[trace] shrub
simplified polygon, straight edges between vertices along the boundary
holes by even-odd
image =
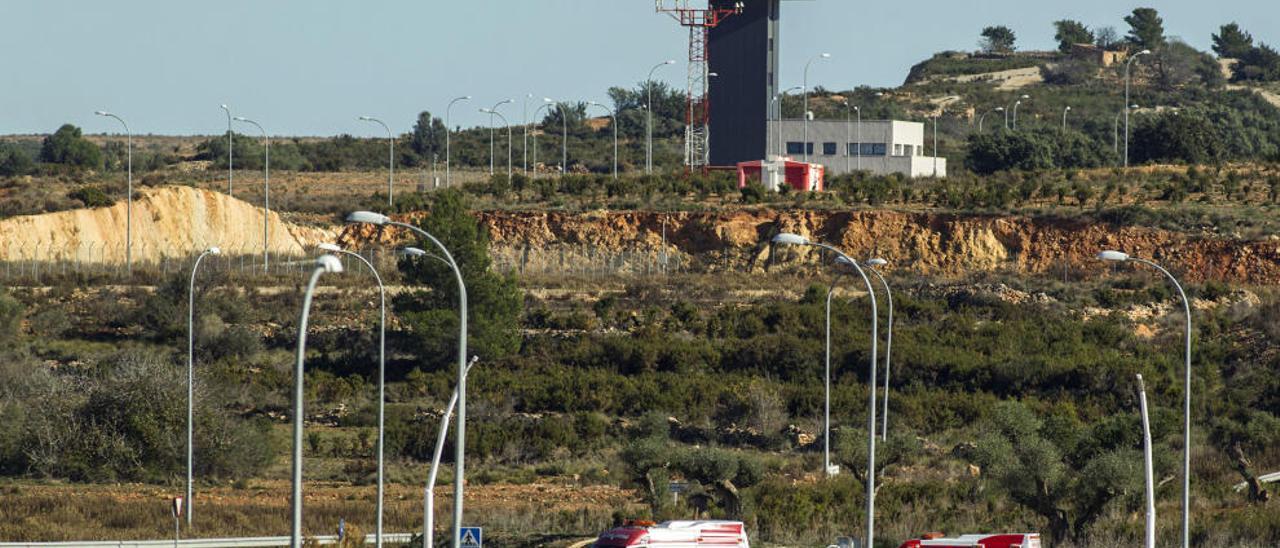
[[[102,188],[97,186],[82,186],[68,193],[68,197],[72,199],[78,200],[83,203],[85,207],[92,208],[108,207],[114,205],[114,200],[106,194]]]

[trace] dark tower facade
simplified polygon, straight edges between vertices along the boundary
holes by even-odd
[[[709,79],[710,114],[709,135],[710,165],[715,166],[731,166],[741,161],[763,159],[767,145],[767,116],[771,99],[777,92],[779,0],[709,0],[712,8],[732,9],[739,1],[744,1],[743,11],[726,19],[718,26],[709,30],[709,71],[718,75]]]

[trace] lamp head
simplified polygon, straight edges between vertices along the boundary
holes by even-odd
[[[878,257],[867,260],[865,264],[868,266],[874,267],[883,266],[887,264],[887,260]]]
[[[1141,51],[1136,55],[1147,55],[1152,53],[1152,51],[1148,49],[1145,49]]]
[[[1138,109],[1141,107],[1137,104],[1134,104],[1129,106],[1132,109]]]
[[[471,100],[473,97],[470,95],[466,95],[462,97],[465,100]]]
[[[998,112],[1002,112],[1006,109],[1003,107],[998,107],[994,109],[994,111]]]
[[[385,215],[368,211],[357,211],[351,213],[346,217],[345,222],[351,224],[372,224],[380,226],[384,225],[390,222],[390,218]]]
[[[1123,262],[1129,260],[1129,255],[1123,252],[1111,250],[1105,250],[1096,255],[1099,260],[1119,262]]]
[[[340,273],[344,270],[341,261],[335,256],[330,254],[326,254],[316,258],[316,266],[323,269],[324,272],[329,273]]]
[[[224,104],[221,104],[220,107],[221,108],[224,110],[228,110],[229,112],[229,108],[228,105]]]
[[[212,246],[206,249],[206,253],[208,253],[214,255],[220,255],[221,251],[219,247],[217,246]]]
[[[853,268],[857,266],[854,262],[842,255],[840,255],[835,258],[833,262],[838,266],[842,266],[848,268]]]
[[[360,116],[358,119],[358,120],[363,121],[370,121],[374,120],[370,117],[368,116]]]
[[[828,59],[831,58],[831,54],[829,53],[825,53],[825,52],[821,54],[820,57],[824,59]]]
[[[326,242],[326,243],[317,244],[317,248],[324,251],[334,252],[334,253],[343,251],[341,247],[335,244]]]
[[[409,257],[419,257],[427,255],[425,251],[419,248],[415,247],[405,247],[398,252]]]
[[[1066,105],[1065,110],[1069,111],[1073,109],[1072,108],[1071,106],[1067,106]]]
[[[667,60],[662,63],[665,65],[671,65],[676,63],[676,61],[672,59],[671,60]]]
[[[556,103],[556,101],[548,97],[544,97],[543,99],[544,103]]]
[[[104,116],[108,116],[111,114],[110,113],[106,111],[99,110],[94,112],[95,115]]]
[[[492,114],[495,112],[491,109],[485,108],[481,108],[480,107],[479,112],[488,114]]]
[[[234,120],[243,122],[247,122],[249,121],[247,118],[238,116],[233,118]]]
[[[780,233],[773,237],[771,241],[774,244],[799,245],[807,245],[810,243],[808,239],[797,234],[791,233]]]
[[[1025,94],[1021,95],[1020,99],[1030,99],[1030,97],[1028,94]]]

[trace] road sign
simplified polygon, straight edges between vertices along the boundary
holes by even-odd
[[[461,531],[461,539],[460,546],[463,548],[482,548],[482,528],[478,527],[463,527]]]
[[[183,507],[184,499],[181,495],[172,499],[172,513],[175,518],[180,517],[183,513]]]

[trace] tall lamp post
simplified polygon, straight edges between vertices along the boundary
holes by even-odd
[[[526,177],[528,174],[528,148],[529,126],[528,99],[533,98],[533,94],[529,93],[523,99],[522,111],[523,117],[522,155],[522,172]]]
[[[1015,114],[1013,129],[1016,129],[1016,107],[1020,104],[1021,100],[1030,99],[1029,95],[1024,94],[1008,106],[1003,109],[1005,116],[1005,128],[1010,130],[1010,125],[1009,114],[1012,110]]]
[[[192,523],[193,489],[193,427],[194,339],[194,285],[197,271],[202,260],[207,256],[220,254],[220,249],[215,246],[207,249],[198,256],[192,268],[189,288],[188,327],[188,347],[187,406],[186,483],[185,487],[186,501],[185,517],[189,529]]]
[[[785,150],[783,140],[782,124],[783,118],[783,104],[782,100],[789,92],[803,90],[803,86],[794,86],[774,95],[771,101],[771,106],[773,111],[776,128],[777,139],[775,145],[777,152],[778,157],[785,156]]]
[[[1153,469],[1153,458],[1148,409],[1145,387],[1141,374],[1136,374],[1137,380],[1144,447],[1144,472],[1146,517],[1144,531],[1144,548],[1155,548],[1156,517]]]
[[[1118,262],[1134,262],[1146,265],[1157,270],[1165,276],[1177,290],[1183,305],[1185,317],[1184,360],[1184,432],[1183,465],[1182,519],[1182,547],[1189,548],[1190,494],[1190,471],[1191,431],[1191,352],[1192,318],[1187,297],[1179,281],[1167,270],[1153,261],[1131,256],[1123,252],[1107,250],[1098,254],[1099,260]]]
[[[389,142],[388,179],[388,207],[393,207],[394,153],[395,138],[389,127],[382,120],[367,116],[360,116],[358,120],[377,123],[383,127],[387,134]]]
[[[511,99],[506,99],[497,103],[492,107],[488,109],[480,109],[480,112],[489,114],[490,128],[490,165],[489,174],[494,175],[495,154],[494,139],[494,117],[497,113],[497,109],[503,105],[515,102]],[[504,117],[504,125],[509,125],[505,123]]]
[[[339,273],[343,271],[342,263],[337,257],[325,254],[317,259],[303,297],[303,304],[300,318],[294,377],[293,426],[291,510],[291,548],[301,548],[303,544],[302,525],[302,466],[304,371],[307,326],[313,296],[319,277],[325,273]]]
[[[227,119],[227,124],[228,152],[227,156],[228,160],[228,196],[232,196],[233,184],[233,155],[232,157],[233,140],[232,115],[228,105],[222,104],[219,106],[225,111]]]
[[[590,101],[589,105],[598,107],[608,112],[612,119],[613,133],[613,150],[612,175],[615,180],[618,176],[619,149],[618,148],[618,132],[619,130],[616,110],[598,102]]]
[[[888,408],[890,385],[892,337],[894,324],[892,291],[885,278],[876,268],[886,265],[887,261],[882,258],[872,258],[865,262],[864,266],[880,281],[884,291],[888,307],[886,344],[885,353],[885,366],[884,395],[883,402],[881,436],[882,441],[887,441],[887,434]]]
[[[857,142],[856,144],[857,168],[860,172],[862,167],[861,161],[862,155],[861,153],[862,147],[862,122],[860,106],[854,106],[857,116]]]
[[[116,120],[124,127],[127,137],[127,187],[126,210],[126,264],[127,272],[132,273],[132,240],[131,236],[132,226],[132,134],[126,122],[119,116],[106,111],[95,111],[96,115],[112,118]]]
[[[448,425],[450,421],[458,399],[458,392],[456,387],[441,419],[441,423],[426,486],[424,492],[424,521],[423,548],[434,548],[434,488],[438,474],[439,466],[448,430]],[[469,375],[470,370],[479,359],[474,355],[466,368],[464,375]],[[405,249],[406,255],[413,256],[415,251],[425,254],[421,249],[409,247]]]
[[[1119,155],[1119,123],[1122,115],[1124,115],[1127,120],[1127,112],[1130,110],[1135,110],[1141,107],[1136,104],[1128,105],[1128,108],[1116,113],[1113,122],[1113,152]]]
[[[1066,132],[1067,128],[1067,117],[1068,113],[1072,110],[1072,106],[1066,106],[1063,111],[1062,122],[1062,131]]]
[[[860,265],[834,246],[817,242],[813,242],[802,236],[792,233],[780,233],[771,240],[773,244],[799,245],[816,247],[833,252],[847,264],[855,269],[863,280],[867,290],[871,306],[871,331],[868,418],[868,454],[866,492],[866,537],[864,546],[874,546],[874,532],[875,466],[876,395],[877,339],[877,308],[875,294],[870,280]]]
[[[511,126],[505,117],[497,111],[492,109],[480,109],[481,113],[489,114],[491,119],[494,115],[499,117],[507,130],[508,154],[507,178],[510,180],[512,176],[512,133]],[[493,145],[491,136],[491,165],[490,172],[493,173],[493,160],[492,155]],[[491,133],[492,135],[492,123],[491,125]]]
[[[562,119],[562,154],[561,175],[567,174],[567,112],[562,103],[550,98],[544,98],[544,103],[554,104],[559,111]]]
[[[380,304],[379,327],[378,403],[377,412],[377,445],[376,449],[377,469],[377,489],[375,535],[375,546],[382,548],[383,529],[385,472],[384,444],[385,436],[385,388],[386,324],[386,295],[385,286],[379,273],[373,264],[360,254],[345,250],[336,244],[322,243],[317,246],[321,251],[353,257],[366,266],[373,275],[379,289]]]
[[[804,159],[805,163],[809,163],[808,128],[809,111],[808,106],[808,94],[807,77],[810,66],[813,62],[823,59],[830,59],[831,53],[821,53],[821,54],[809,60],[805,65],[803,75],[803,84],[802,88],[803,92],[803,136],[804,142],[802,146],[804,150]]]
[[[452,130],[450,123],[450,115],[452,107],[458,102],[469,100],[473,97],[468,95],[455,98],[450,101],[446,108],[445,127],[446,149],[445,165],[446,169],[446,187],[451,187],[450,137]]]
[[[1004,112],[1006,108],[1002,107],[997,107],[991,111],[985,112],[979,117],[978,124],[978,132],[980,133],[982,132],[983,124],[986,115],[990,114],[992,112]]]
[[[243,117],[235,117],[234,120],[250,124],[258,128],[264,137],[265,149],[264,178],[264,198],[263,233],[263,270],[268,271],[268,236],[269,216],[270,212],[269,205],[269,193],[270,142],[267,133],[260,124],[250,119]]]
[[[846,165],[846,172],[851,172],[851,161],[852,151],[850,151],[852,138],[852,112],[856,107],[852,105],[847,99],[843,103],[846,108],[846,140],[844,148],[845,149]]]
[[[652,99],[653,75],[656,70],[664,66],[675,64],[676,60],[667,60],[652,67],[647,75],[645,84],[647,89],[646,130],[646,174],[651,174],[653,165],[652,128]]]
[[[1151,50],[1145,49],[1130,57],[1126,63],[1125,68],[1125,105],[1130,105],[1130,73],[1132,64],[1141,56],[1151,54]],[[1129,152],[1129,118],[1128,111],[1126,108],[1124,119],[1125,124],[1124,147],[1124,160],[1123,167],[1127,168],[1129,164],[1128,160]],[[1184,534],[1184,544],[1186,539]]]
[[[535,131],[533,135],[533,160],[534,168],[533,177],[537,178],[538,150],[538,132]],[[535,109],[533,118],[537,120],[538,113],[544,109],[548,109],[553,105],[550,103],[545,103]]]
[[[939,108],[939,110],[933,117],[933,177],[937,179],[938,173],[938,138],[937,134],[939,117],[943,114],[944,110],[943,108]]]
[[[453,548],[460,548],[460,536],[463,523],[463,497],[465,486],[464,477],[466,418],[466,384],[467,318],[467,297],[466,288],[460,268],[448,250],[438,239],[420,228],[404,223],[393,221],[385,215],[367,211],[356,211],[347,216],[346,222],[400,227],[411,231],[429,241],[440,250],[442,256],[452,269],[458,285],[459,303],[458,384],[458,427],[455,442],[455,465],[453,523],[452,544]]]

